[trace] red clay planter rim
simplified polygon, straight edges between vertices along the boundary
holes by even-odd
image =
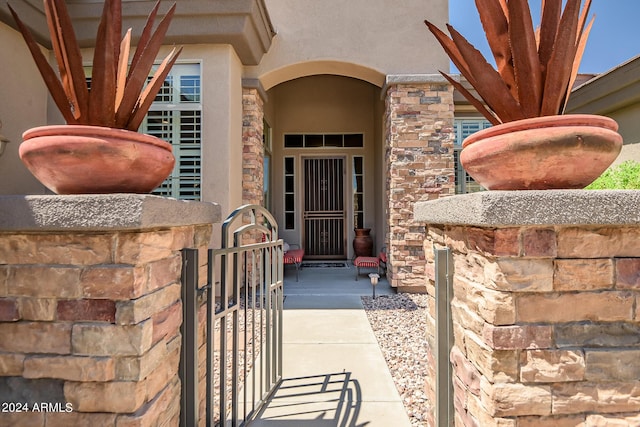
[[[30,172],[44,185],[57,194],[139,193],[148,193],[161,184],[173,169],[175,162],[171,144],[154,136],[123,129],[82,125],[54,125],[32,128],[23,133],[23,142],[18,149],[20,158]]]
[[[23,142],[36,137],[57,136],[63,135],[72,136],[107,138],[131,142],[138,142],[153,145],[172,152],[172,144],[154,136],[124,129],[87,125],[70,125],[50,125],[31,128],[25,131],[23,135]]]
[[[513,132],[538,128],[564,127],[573,126],[588,126],[599,127],[611,130],[615,132],[618,130],[618,124],[612,119],[604,116],[585,114],[570,114],[568,115],[545,116],[509,122],[479,131],[471,135],[464,140],[462,146],[465,147],[478,141],[484,139]]]

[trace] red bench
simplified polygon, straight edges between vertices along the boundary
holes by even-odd
[[[296,282],[299,278],[299,269],[301,268],[302,258],[304,257],[305,253],[304,249],[296,248],[298,249],[291,249],[284,253],[283,258],[283,263],[286,265],[295,265],[296,269]],[[296,245],[290,245],[293,246],[298,246]]]
[[[357,281],[360,274],[360,268],[376,268],[378,274],[381,274],[381,265],[383,270],[386,270],[387,255],[384,247],[377,257],[370,257],[360,256],[355,259],[353,263],[357,267],[356,280]]]
[[[357,267],[356,280],[357,281],[360,274],[360,268],[376,268],[379,275],[380,272],[379,265],[379,258],[375,257],[370,257],[360,256],[354,259],[354,265]]]

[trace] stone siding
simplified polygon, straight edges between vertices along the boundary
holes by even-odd
[[[453,89],[446,81],[389,84],[386,93],[386,129],[387,199],[388,230],[386,241],[389,262],[387,272],[390,284],[394,287],[409,291],[424,291],[424,256],[422,245],[424,238],[424,227],[413,220],[413,203],[455,194],[453,151],[454,136],[453,123]]]
[[[157,226],[132,230],[127,226],[107,230],[98,230],[81,226],[67,231],[50,229],[45,225],[38,231],[0,230],[0,380],[0,401],[29,404],[30,412],[2,413],[0,426],[24,427],[85,425],[108,426],[179,426],[181,388],[178,373],[181,344],[180,326],[182,321],[181,286],[180,282],[182,263],[180,250],[186,247],[208,248],[212,224]],[[46,213],[58,221],[66,214],[53,209]],[[134,196],[121,195],[124,204],[129,204]],[[69,207],[83,196],[70,196]],[[152,212],[153,220],[163,217],[161,212]],[[0,200],[0,210],[11,203]],[[104,203],[103,210],[108,213],[110,203]],[[142,209],[140,217],[151,213]],[[167,200],[170,205],[181,203]]]
[[[264,197],[263,191],[264,167],[263,158],[264,154],[263,139],[263,102],[258,89],[250,88],[243,88],[243,198],[243,204],[254,204],[261,205]]]
[[[259,89],[244,87],[243,92],[243,151],[242,166],[243,170],[242,193],[242,204],[263,205],[264,199],[264,147],[263,143],[264,121],[263,101]],[[259,232],[252,232],[250,240],[245,237],[245,244],[259,242],[262,237]],[[247,215],[245,219],[246,224],[251,222]]]
[[[466,426],[637,426],[640,422],[640,312],[640,226],[624,224],[547,224],[537,218],[538,225],[446,224],[428,223],[424,247],[427,259],[428,291],[432,297],[426,326],[431,348],[435,352],[435,273],[433,247],[448,247],[452,250],[454,299],[451,303],[455,344],[450,354],[453,371],[455,426]],[[435,366],[429,362],[429,379],[425,387],[431,403],[435,404]],[[539,217],[555,210],[541,201],[530,209]],[[455,221],[455,208],[463,207],[462,203],[447,205],[450,218]],[[634,221],[624,211],[631,215],[633,207],[628,206],[621,213],[623,221]],[[593,209],[600,210],[603,205],[595,203]],[[625,201],[625,194],[620,194],[618,200]],[[574,210],[565,204],[566,212]]]

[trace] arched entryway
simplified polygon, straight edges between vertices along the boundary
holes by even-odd
[[[413,222],[413,206],[415,202],[435,198],[454,193],[453,156],[453,96],[451,87],[440,75],[386,75],[382,89],[361,71],[369,69],[340,63],[320,62],[323,73],[314,74],[303,65],[292,66],[265,74],[265,81],[272,85],[265,89],[257,79],[250,91],[256,103],[244,101],[245,123],[260,122],[260,132],[253,132],[251,127],[244,127],[245,140],[253,138],[256,143],[268,158],[269,170],[264,181],[269,194],[260,194],[283,227],[282,234],[286,241],[303,246],[308,241],[304,225],[304,161],[308,158],[343,158],[345,215],[342,240],[345,248],[337,257],[350,258],[354,252],[351,246],[355,226],[373,228],[374,245],[373,254],[386,245],[389,260],[387,274],[393,287],[423,289],[427,279],[423,246],[424,228]],[[334,146],[324,141],[342,138],[352,134],[362,134],[363,147]],[[285,146],[285,137],[293,139],[291,145]],[[259,121],[254,118],[253,111],[260,111]],[[363,182],[361,195],[358,187],[358,182]],[[251,179],[255,175],[244,173]],[[361,170],[356,162],[362,162]],[[307,135],[312,142],[306,143]]]
[[[304,248],[308,259],[344,259],[353,257],[352,242],[355,228],[372,228],[378,250],[384,243],[383,195],[384,191],[382,118],[384,109],[379,87],[365,80],[340,75],[318,74],[291,79],[274,86],[266,92],[267,100],[264,107],[266,128],[270,134],[272,170],[270,176],[271,210],[282,225],[282,236],[289,243],[298,244]]]

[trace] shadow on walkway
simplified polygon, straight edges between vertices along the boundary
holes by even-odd
[[[357,380],[352,380],[350,372],[346,372],[285,379],[276,390],[270,402],[268,409],[261,414],[260,426],[315,426],[319,427],[326,426],[362,427],[368,426],[370,422],[357,423],[358,416],[360,411],[361,393],[360,386]],[[266,417],[264,412],[268,412],[270,416]]]
[[[356,268],[347,262],[348,267],[334,268],[322,268],[306,267],[301,270],[297,283],[295,269],[286,268],[284,290],[285,299],[284,308],[283,380],[266,406],[252,423],[251,427],[300,426],[365,427],[409,427],[410,423],[363,307],[361,296],[372,296],[372,286],[367,274],[376,270],[366,270],[355,280]],[[396,294],[383,276],[376,288],[376,295]]]

